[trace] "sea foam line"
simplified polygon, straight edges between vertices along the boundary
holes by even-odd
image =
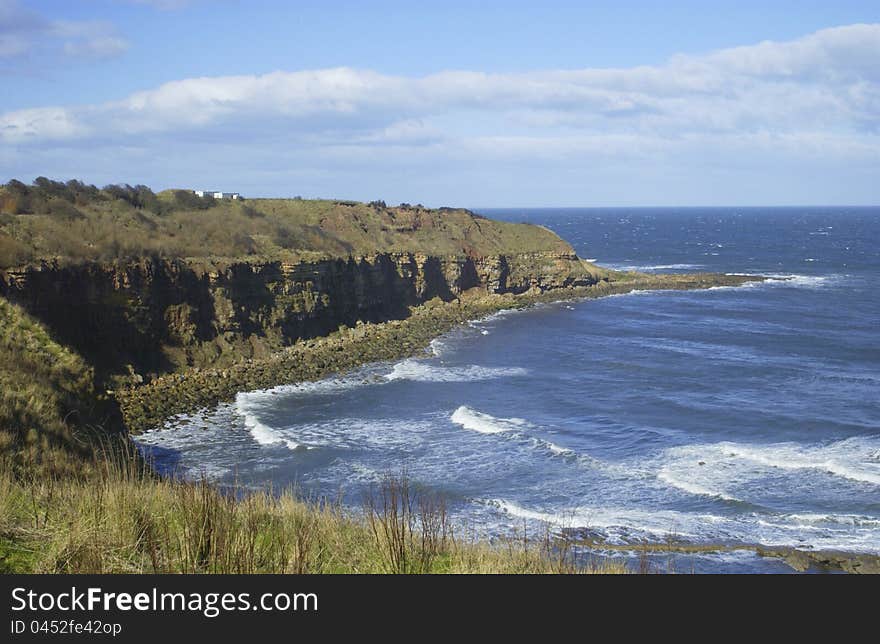
[[[486,505],[498,509],[510,516],[538,522],[561,528],[624,528],[640,532],[665,536],[672,534],[683,537],[697,537],[695,533],[683,530],[682,526],[695,520],[710,524],[720,523],[724,521],[723,517],[707,514],[692,514],[666,510],[648,511],[638,509],[577,507],[569,510],[550,511],[532,510],[507,499],[495,498],[479,501]]]
[[[528,371],[520,367],[484,367],[476,365],[472,365],[457,367],[439,367],[414,359],[407,359],[395,364],[391,372],[385,376],[386,381],[407,380],[422,382],[464,382],[493,379],[497,378],[527,375]]]
[[[682,446],[668,449],[660,454],[657,478],[667,484],[692,493],[740,501],[726,492],[726,486],[766,477],[768,468],[786,471],[812,470],[818,471],[861,484],[880,485],[880,463],[872,456],[877,449],[877,440],[871,437],[853,437],[823,445],[803,445],[795,443],[779,443],[763,445],[728,442]]]
[[[763,281],[749,282],[740,286],[729,287],[727,286],[711,287],[705,290],[715,290],[731,288],[737,288],[782,287],[816,289],[825,288],[841,280],[846,276],[837,274],[823,275],[810,275],[790,273],[763,273],[757,271],[753,273],[725,273],[732,276],[755,276],[760,274],[767,278]]]
[[[641,540],[639,533],[648,535],[652,538],[683,537],[698,543],[730,543],[785,545],[799,547],[807,545],[818,548],[851,551],[880,552],[877,527],[880,522],[876,517],[844,514],[828,514],[824,515],[759,513],[730,517],[704,513],[607,507],[579,507],[549,511],[530,509],[508,499],[474,499],[474,501],[495,509],[511,517],[532,521],[560,529],[584,528],[604,531],[609,543],[630,543]]]

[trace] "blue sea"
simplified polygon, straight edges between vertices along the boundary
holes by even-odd
[[[453,519],[469,533],[488,538],[549,530],[581,530],[614,544],[675,540],[711,544],[761,544],[880,553],[880,208],[784,208],[592,209],[512,209],[483,211],[488,217],[546,225],[571,243],[580,256],[612,268],[657,272],[707,271],[767,274],[772,280],[741,287],[679,292],[646,292],[554,304],[495,314],[435,340],[423,357],[367,366],[358,372],[319,382],[240,394],[234,403],[176,420],[174,426],[150,432],[139,439],[165,471],[254,487],[296,485],[305,496],[338,498],[355,508],[385,474],[403,472],[418,485],[446,496]],[[651,556],[658,569],[688,572],[788,572],[784,563],[745,551]],[[634,554],[606,553],[634,561]]]

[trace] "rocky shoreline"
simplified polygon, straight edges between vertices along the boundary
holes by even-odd
[[[696,543],[676,541],[616,544],[608,543],[600,538],[579,536],[575,534],[567,537],[573,545],[580,546],[597,553],[666,554],[704,554],[743,551],[752,552],[761,557],[778,559],[797,572],[842,572],[850,574],[880,574],[880,555],[832,550],[807,550],[789,546],[772,546],[750,543]]]
[[[595,298],[638,290],[687,290],[726,286],[739,286],[747,282],[762,281],[765,277],[705,273],[652,275],[629,273],[591,285],[543,290],[534,289],[522,294],[489,294],[483,289],[473,289],[450,301],[437,298],[410,308],[408,318],[377,323],[357,323],[354,327],[340,326],[339,330],[323,337],[299,341],[265,358],[247,358],[223,367],[190,369],[161,376],[147,383],[113,392],[119,402],[128,432],[135,434],[158,427],[169,417],[211,407],[234,399],[237,393],[304,381],[313,381],[339,374],[372,362],[400,359],[423,352],[431,340],[457,326],[500,310],[524,308],[538,303],[583,298]]]

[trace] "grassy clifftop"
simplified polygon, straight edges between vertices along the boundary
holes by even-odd
[[[304,259],[356,256],[387,252],[480,256],[529,253],[571,253],[571,247],[549,230],[537,226],[492,221],[463,209],[432,209],[404,204],[392,208],[381,202],[364,203],[328,200],[277,199],[219,200],[200,198],[185,190],[171,190],[156,194],[144,186],[106,186],[103,190],[74,181],[63,183],[40,179],[30,186],[14,181],[0,188],[0,270],[49,259],[67,262],[128,260],[151,255],[194,260],[213,258],[295,262]]]
[[[95,390],[94,370],[74,351],[58,343],[42,325],[18,307],[0,297],[0,457],[6,457],[5,464],[18,471],[31,471],[54,476],[82,472],[94,461],[94,446],[97,441],[109,442],[112,432],[122,426],[116,406]]]

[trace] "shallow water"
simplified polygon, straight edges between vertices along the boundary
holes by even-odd
[[[150,432],[139,439],[164,470],[248,485],[296,485],[307,494],[336,497],[358,506],[365,492],[386,473],[405,469],[414,482],[447,495],[455,519],[483,535],[509,534],[512,529],[587,528],[615,543],[676,538],[703,543],[753,543],[880,552],[880,209],[826,208],[764,209],[511,210],[486,212],[492,217],[543,224],[572,242],[579,254],[609,267],[668,272],[703,270],[767,274],[778,279],[745,287],[678,292],[649,292],[541,306],[522,312],[502,312],[434,341],[424,358],[369,366],[347,377],[238,395],[236,403],[176,421],[177,428]],[[783,564],[743,552],[676,557],[675,568],[690,571],[785,571]]]

